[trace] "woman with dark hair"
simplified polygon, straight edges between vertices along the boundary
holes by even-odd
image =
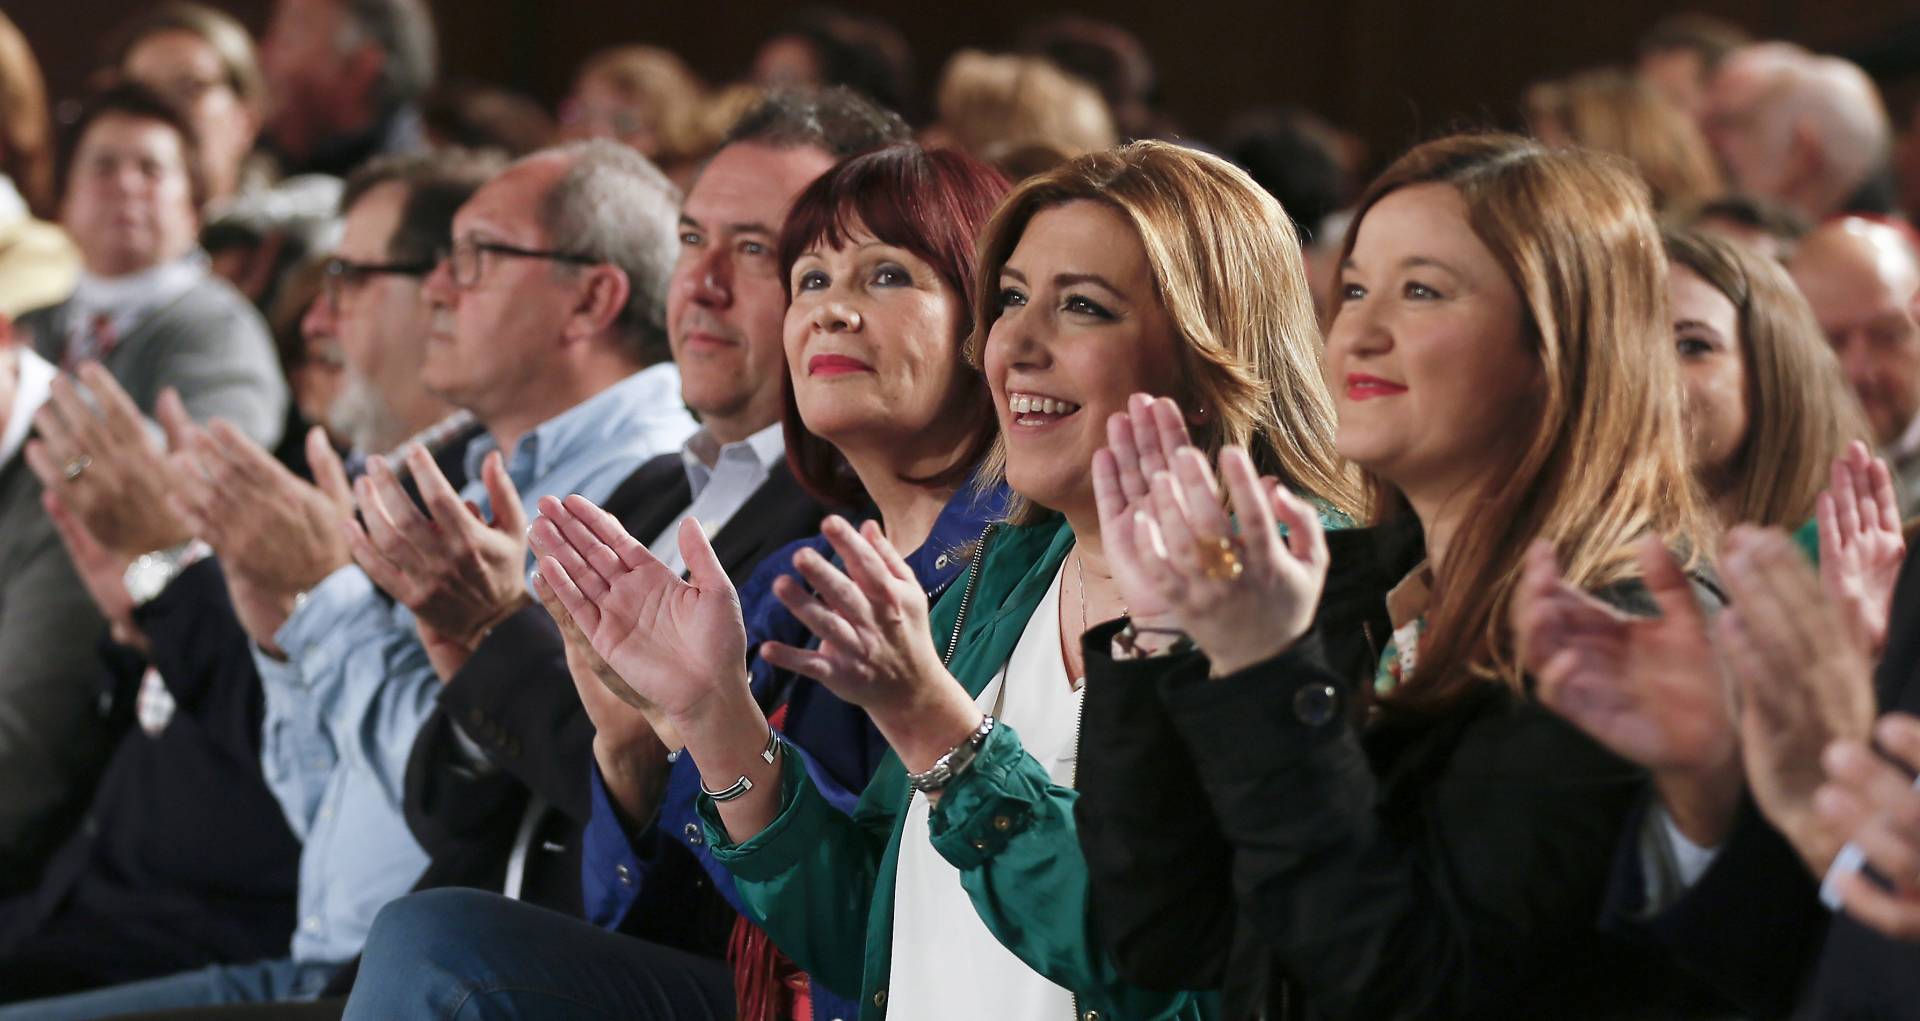
[[[1004,489],[969,485],[997,433],[987,388],[963,352],[974,321],[968,298],[976,261],[973,241],[1008,185],[994,169],[959,153],[898,146],[844,160],[804,190],[788,213],[777,251],[792,298],[783,330],[789,375],[783,422],[790,465],[798,481],[825,503],[867,520],[908,551],[912,576],[926,598],[938,598],[967,566],[967,553],[1005,509]],[[659,839],[678,842],[707,868],[717,889],[739,908],[731,879],[713,860],[694,813],[702,781],[669,720],[627,686],[586,640],[607,627],[594,616],[569,614],[547,589],[563,557],[569,578],[585,568],[568,543],[588,534],[615,545],[629,563],[677,579],[601,509],[578,497],[545,505],[531,536],[543,559],[541,594],[568,638],[570,667],[583,691],[618,695],[640,741],[619,745],[604,726],[595,742],[594,816],[583,845],[632,844],[633,857],[604,867],[630,870],[607,898],[587,891],[589,913],[610,925],[635,906],[632,895]],[[556,952],[574,969],[586,961],[612,961],[593,983],[569,982],[549,993],[522,988],[501,997],[542,1018],[605,1017],[605,1007],[631,1017],[785,1019],[806,1002],[816,1017],[853,1017],[854,1006],[778,955],[764,935],[744,917],[734,925],[728,968],[659,947],[640,952],[625,938],[584,929]],[[805,642],[806,630],[770,595],[775,579],[792,573],[796,553],[818,559],[835,555],[823,538],[799,543],[768,558],[723,611],[720,640],[688,643],[685,621],[661,621],[630,637],[655,644],[679,669],[716,671],[731,680],[745,673],[762,734],[776,727],[800,750],[822,795],[849,810],[887,751],[862,712],[757,655],[761,641]],[[404,965],[382,947],[418,948],[417,919],[447,934],[429,893],[402,902],[408,911],[383,915],[367,950],[383,970]],[[442,1017],[413,984],[384,981],[357,986],[349,1017]],[[652,819],[639,818],[605,778],[616,772],[652,776],[660,743],[676,752]],[[696,585],[716,586],[714,557],[694,522],[680,531],[681,552]],[[487,922],[511,932],[518,905],[498,899]],[[655,985],[633,978],[657,966],[674,973]],[[479,910],[463,891],[462,919]],[[539,948],[513,948],[525,965]],[[662,1002],[657,989],[680,990]]]

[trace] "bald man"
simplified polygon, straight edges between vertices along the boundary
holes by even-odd
[[[1839,212],[1892,213],[1891,125],[1878,88],[1860,67],[1840,58],[1821,56],[1791,44],[1774,42],[1747,46],[1728,57],[1712,76],[1703,102],[1702,127],[1737,191],[1782,205],[1815,223]]]
[[[1789,264],[1790,272],[1811,305],[1869,419],[1882,452],[1899,476],[1902,517],[1920,512],[1920,324],[1916,323],[1916,299],[1920,297],[1920,262],[1908,232],[1863,217],[1846,217],[1826,222],[1805,237]]]

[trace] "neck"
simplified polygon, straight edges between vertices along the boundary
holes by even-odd
[[[1104,549],[1097,512],[1092,507],[1079,512],[1066,512],[1065,516],[1075,535],[1075,547],[1072,556],[1079,563],[1067,565],[1073,573],[1078,596],[1085,600],[1087,622],[1092,625],[1121,616],[1125,611],[1125,598],[1113,576]],[[1072,622],[1077,637],[1078,620],[1077,616]]]
[[[744,441],[769,426],[777,425],[780,419],[776,416],[771,418],[758,414],[710,415],[702,413],[701,424],[713,439],[717,447]]]
[[[869,470],[850,457],[850,462],[879,513],[883,530],[891,544],[904,556],[919,548],[927,541],[940,514],[956,490],[950,485],[934,486],[909,482],[890,467],[879,470]]]
[[[1427,560],[1436,570],[1442,564],[1451,541],[1459,526],[1471,510],[1473,501],[1461,498],[1466,489],[1458,486],[1423,490],[1418,487],[1400,487],[1422,527]]]
[[[453,414],[456,408],[422,390],[407,406],[395,407],[390,417],[384,417],[379,427],[373,431],[371,442],[365,445],[370,452],[390,451]]]
[[[521,439],[540,425],[575,407],[628,378],[642,367],[623,361],[618,364],[600,363],[540,380],[530,380],[511,394],[500,395],[497,412],[471,408],[484,424],[505,454],[510,454]]]

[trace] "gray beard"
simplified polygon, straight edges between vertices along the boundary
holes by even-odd
[[[380,453],[399,441],[400,425],[378,390],[363,377],[349,371],[343,388],[330,407],[328,413],[329,427],[338,435],[347,439],[352,450],[367,454]]]

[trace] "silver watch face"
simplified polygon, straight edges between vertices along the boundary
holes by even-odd
[[[158,596],[175,575],[174,563],[170,558],[150,553],[137,558],[128,568],[123,577],[123,581],[133,602],[136,606],[145,604]]]

